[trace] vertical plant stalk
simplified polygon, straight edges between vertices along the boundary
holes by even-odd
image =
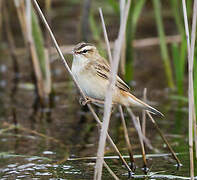
[[[27,44],[27,26],[25,18],[25,13],[24,13],[25,11],[24,0],[13,0],[16,8],[17,15],[19,19],[19,21],[21,28],[25,44]]]
[[[195,147],[197,147],[197,138],[196,123],[197,123],[196,120],[196,113],[195,104],[194,91],[194,87],[193,85],[194,81],[193,77],[194,67],[193,69],[194,63],[194,53],[195,49],[196,33],[197,16],[197,0],[194,0],[193,9],[192,27],[191,38],[191,64],[192,62],[191,66],[193,67],[190,67],[192,71],[192,77],[190,77],[192,81],[192,91],[193,107],[193,125],[194,133],[195,133],[194,135]],[[197,154],[196,155],[196,160],[197,158]],[[195,86],[197,86],[196,83]],[[195,93],[197,93],[196,91]],[[197,152],[197,148],[196,151]],[[194,162],[194,159],[193,160]]]
[[[130,9],[127,26],[126,37],[126,71],[125,78],[128,83],[132,78],[133,80],[134,69],[133,65],[134,57],[134,52],[132,44],[134,40],[136,29],[138,21],[139,18],[142,11],[142,9],[146,1],[147,0],[140,0],[136,1],[133,1],[133,4],[131,8]]]
[[[107,48],[108,55],[110,63],[111,66],[112,64],[112,58],[110,45],[106,29],[103,15],[102,10],[103,9],[99,8],[99,12],[102,24],[103,30],[105,41]],[[135,168],[134,164],[134,160],[132,151],[131,144],[129,148],[129,152],[131,159],[131,164],[132,162],[131,169],[133,170],[135,169],[134,166]],[[120,112],[123,120],[124,120],[124,116],[122,111]],[[127,132],[127,139],[129,142],[128,134]],[[122,110],[121,105],[120,108]],[[104,164],[105,166],[105,162],[104,160]],[[130,145],[130,142],[129,143]]]
[[[139,126],[138,126],[136,118],[137,118],[132,111],[131,108],[127,107],[127,111],[130,116],[135,128],[138,132],[141,137],[146,145],[150,150],[154,150],[158,152],[156,149],[154,149],[150,142],[150,140],[144,136],[139,128]]]
[[[0,42],[1,40],[2,36],[1,38],[2,34],[2,26],[3,18],[2,20],[3,15],[2,17],[2,12],[3,0],[0,0]]]
[[[39,61],[39,65],[42,75],[42,82],[44,97],[48,97],[51,91],[51,81],[50,70],[50,66],[48,50],[45,50],[43,34],[42,33],[42,29],[41,31],[40,25],[38,21],[38,18],[34,10],[32,10],[32,36],[34,44],[35,44],[36,52]]]
[[[185,36],[184,24],[182,20],[182,14],[180,10],[181,1],[173,0],[171,1],[170,1],[174,18],[176,25],[181,36],[182,43],[181,43],[179,47],[178,44],[174,42],[172,45],[172,52],[175,72],[176,84],[177,90],[179,95],[183,96],[184,94],[184,81],[185,67],[187,52],[187,44]],[[180,107],[181,103],[181,101],[179,104]]]
[[[49,24],[50,26],[51,24],[51,12],[52,4],[52,0],[45,0],[45,16],[47,20],[47,21]],[[46,45],[47,49],[49,50],[51,49],[49,49],[51,45],[50,36],[47,30],[45,31]]]
[[[145,137],[146,135],[146,112],[144,109],[142,112],[142,132]],[[147,88],[144,88],[143,96],[143,100],[146,104],[147,100]]]
[[[84,99],[86,102],[87,100],[87,99],[85,95],[79,85],[76,80],[72,74],[72,73],[65,59],[57,42],[46,20],[36,0],[32,0],[43,22],[45,26],[49,33],[53,43],[54,43],[56,49],[64,66],[68,72],[76,86],[80,93]],[[131,170],[126,162],[120,153],[118,149],[111,138],[107,132],[107,138],[109,141],[111,145],[118,154],[121,160],[128,170],[128,171],[132,171]],[[87,104],[87,105],[95,120],[96,120],[100,127],[102,126],[102,122],[99,119],[97,115],[94,110],[90,104]]]
[[[2,13],[4,15],[5,21],[5,28],[8,42],[11,56],[13,60],[13,64],[15,75],[16,77],[13,79],[17,80],[16,79],[18,75],[19,72],[18,59],[16,52],[16,47],[14,37],[11,29],[10,22],[10,18],[8,12],[9,12],[7,6],[7,1],[4,5]]]
[[[194,126],[193,124],[194,128],[194,135],[195,147],[196,161],[197,159],[197,127],[196,120],[196,116],[194,116],[194,121],[193,122]]]
[[[112,65],[112,58],[110,45],[107,33],[105,24],[103,15],[102,10],[103,9],[99,8],[99,12],[102,24],[103,31],[106,45],[109,59],[110,65]]]
[[[44,91],[46,95],[49,95],[51,92],[52,88],[51,75],[50,60],[49,54],[50,54],[48,49],[45,49],[45,65],[44,63],[45,72],[44,87]]]
[[[164,63],[165,71],[167,79],[168,85],[170,88],[174,89],[174,85],[172,73],[170,62],[170,60],[167,48],[165,37],[164,29],[162,21],[161,8],[161,1],[155,0],[153,0],[154,9],[155,13],[156,22],[157,24],[157,28],[160,39],[160,45],[162,58]]]
[[[132,147],[129,139],[127,128],[123,112],[122,107],[123,106],[119,105],[119,110],[120,114],[123,127],[124,133],[124,135],[126,143],[127,146],[130,159],[131,166],[130,166],[133,172],[134,172],[136,168],[135,164],[135,160],[134,160]]]
[[[36,81],[37,85],[38,93],[41,99],[45,98],[44,97],[44,86],[42,74],[40,67],[38,58],[35,45],[32,34],[32,16],[31,5],[31,1],[27,0],[26,1],[26,17],[25,19],[27,27],[26,26],[27,34],[27,40],[31,55],[33,66],[34,68],[34,72],[36,77]]]
[[[126,40],[124,35],[124,37],[123,43],[122,47],[120,63],[120,72],[123,77],[125,75],[125,71],[126,55]],[[123,19],[125,5],[126,1],[124,0],[120,0],[119,7],[120,5],[120,24]]]
[[[193,67],[194,59],[193,61],[194,55],[195,38],[196,24],[196,12],[197,10],[195,9],[197,6],[196,7],[197,0],[194,1],[193,15],[192,30],[191,46],[190,43],[189,28],[188,23],[187,12],[185,0],[182,0],[183,12],[184,16],[185,30],[187,42],[188,56],[188,72],[189,74],[188,78],[189,85],[188,90],[189,108],[189,144],[190,162],[190,173],[191,179],[194,179],[194,164],[193,145],[193,119],[195,114],[194,111],[194,100],[193,83]]]
[[[161,137],[167,146],[173,157],[176,161],[178,166],[181,166],[181,162],[180,161],[173,150],[171,146],[165,137],[157,124],[151,115],[148,111],[146,111],[151,121]]]
[[[120,61],[120,74],[123,78],[125,76],[125,72],[126,60],[126,41],[124,36],[124,41],[122,47],[121,57],[119,58],[121,58]]]
[[[147,173],[149,169],[147,168],[147,164],[145,151],[144,142],[148,141],[142,133],[141,127],[139,119],[139,117],[136,117],[130,108],[127,108],[127,110],[129,114],[131,117],[133,123],[135,127],[138,134],[139,139],[142,153],[143,163],[144,161],[143,169],[144,173],[148,174]],[[151,146],[150,144],[149,146]]]
[[[136,120],[138,127],[139,131],[137,131],[138,133],[140,143],[141,147],[142,155],[144,164],[143,167],[144,172],[147,174],[148,171],[147,164],[146,156],[145,149],[142,137],[141,137],[139,132],[142,132],[140,124],[139,117],[137,117]]]
[[[115,85],[117,72],[118,70],[118,66],[120,57],[121,49],[123,41],[126,28],[126,24],[129,10],[131,1],[129,0],[128,1],[125,7],[125,12],[124,19],[120,25],[120,29],[119,33],[118,38],[115,43],[113,57],[113,63],[111,67],[110,80],[108,81],[110,81],[108,89],[106,92],[105,98],[104,111],[103,124],[101,130],[98,148],[97,155],[97,159],[95,167],[94,178],[94,180],[101,180],[102,174],[103,163],[104,157],[103,159],[105,147],[107,134],[111,112],[112,102],[112,98],[113,90]]]
[[[103,9],[99,8],[99,12],[102,24],[103,31],[106,45],[107,46],[107,50],[110,63],[111,66],[112,64],[112,58],[110,45],[107,33],[105,24],[103,15],[102,10]]]
[[[94,11],[90,11],[90,15],[89,20],[90,24],[90,28],[92,35],[92,39],[93,37],[94,41],[98,42],[100,46],[101,40],[101,31],[100,27],[97,26],[97,23],[94,16]]]
[[[51,71],[50,63],[51,53],[51,41],[50,36],[47,30],[45,28],[45,37],[46,41],[45,39],[46,44],[45,55],[45,62],[44,67],[46,70],[46,75],[44,79],[44,90],[47,95],[49,95],[50,94],[52,90],[52,86]],[[50,26],[51,22],[51,16],[52,4],[52,0],[45,0],[45,13],[47,21],[49,24]]]
[[[16,111],[15,107],[14,107],[16,102],[16,98],[15,98],[17,93],[17,89],[19,80],[19,66],[18,64],[19,60],[16,53],[16,48],[14,36],[11,28],[10,21],[10,17],[8,13],[9,11],[8,12],[9,7],[8,6],[8,2],[6,1],[3,5],[4,7],[2,9],[2,15],[4,16],[5,28],[8,42],[9,52],[12,59],[12,62],[14,74],[12,80],[13,85],[11,91],[11,100],[12,108],[11,106],[13,116],[13,120],[15,124],[17,124]]]
[[[27,46],[29,50],[31,56],[32,62],[34,68],[34,72],[36,77],[36,84],[38,91],[38,93],[41,98],[44,96],[42,82],[42,76],[36,51],[35,45],[33,41],[32,33],[31,14],[31,2],[28,0],[26,0],[26,9],[25,6],[24,0],[14,0],[15,5],[17,12],[17,13],[21,27],[25,43]]]
[[[81,40],[86,42],[91,38],[89,37],[90,33],[89,19],[91,8],[91,0],[84,0],[83,2],[83,6],[81,18],[81,33],[80,31],[81,36]]]

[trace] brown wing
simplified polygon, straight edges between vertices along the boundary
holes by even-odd
[[[109,80],[110,72],[110,67],[107,62],[107,61],[102,59],[102,62],[101,63],[98,61],[94,63],[93,64],[95,71],[96,69],[96,74],[101,77],[106,79]],[[130,91],[130,89],[128,85],[118,76],[117,77],[116,82],[116,86],[121,89],[125,91]]]
[[[130,91],[130,88],[118,75],[117,78],[116,86],[125,91]]]

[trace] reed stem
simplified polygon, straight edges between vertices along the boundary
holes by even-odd
[[[160,39],[160,45],[162,58],[164,63],[165,71],[167,79],[168,86],[173,89],[174,89],[175,86],[174,85],[172,73],[170,62],[170,60],[167,48],[165,37],[164,29],[162,21],[161,8],[161,1],[155,0],[153,0],[154,9],[155,13],[156,22],[157,24],[157,28]]]
[[[97,155],[97,159],[95,167],[94,178],[94,180],[101,180],[102,174],[103,160],[107,134],[109,123],[110,118],[111,114],[112,100],[112,94],[116,80],[116,76],[117,74],[119,61],[120,57],[121,49],[123,41],[126,28],[127,19],[131,1],[129,0],[128,1],[125,7],[124,21],[120,24],[120,28],[118,38],[115,43],[114,51],[113,56],[113,63],[111,69],[110,77],[110,81],[108,89],[106,92],[105,99],[104,109],[103,124],[101,130],[98,148]]]
[[[147,174],[149,169],[147,167],[147,163],[145,149],[143,140],[141,135],[139,134],[142,133],[141,127],[139,119],[139,117],[137,117],[136,120],[138,127],[139,131],[137,131],[139,138],[141,148],[143,161],[144,162],[143,169],[145,173],[146,174]]]
[[[145,137],[146,135],[146,112],[144,109],[142,112],[142,132]],[[143,100],[146,104],[147,100],[147,88],[144,88],[143,96]]]
[[[128,154],[129,152],[131,166],[130,166],[133,172],[134,172],[136,168],[134,159],[133,154],[133,152],[131,144],[129,139],[128,132],[124,116],[123,112],[122,107],[123,106],[119,105],[119,110],[120,114],[123,127],[124,133],[124,135],[126,143],[128,150]]]
[[[189,122],[188,120],[189,126],[189,144],[190,162],[190,173],[191,179],[194,179],[194,163],[193,144],[193,123],[195,114],[194,110],[194,101],[193,82],[193,73],[194,55],[195,40],[196,26],[196,22],[197,10],[194,8],[197,8],[197,0],[194,0],[193,11],[192,33],[191,41],[190,43],[190,38],[188,22],[187,13],[186,3],[185,0],[182,0],[183,12],[184,16],[185,30],[187,42],[188,58],[188,88],[189,110]]]

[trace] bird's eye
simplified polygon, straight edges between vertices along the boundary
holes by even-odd
[[[82,53],[85,53],[89,50],[83,50]]]

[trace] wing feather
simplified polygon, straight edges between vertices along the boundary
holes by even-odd
[[[95,62],[97,63],[92,63],[92,66],[93,64],[95,71],[96,69],[96,74],[101,77],[107,80],[109,80],[110,74],[110,67],[107,63],[106,60],[103,60],[102,63],[99,63],[99,61]],[[126,91],[130,91],[130,89],[128,85],[118,76],[117,77],[116,82],[116,86],[122,90]]]

